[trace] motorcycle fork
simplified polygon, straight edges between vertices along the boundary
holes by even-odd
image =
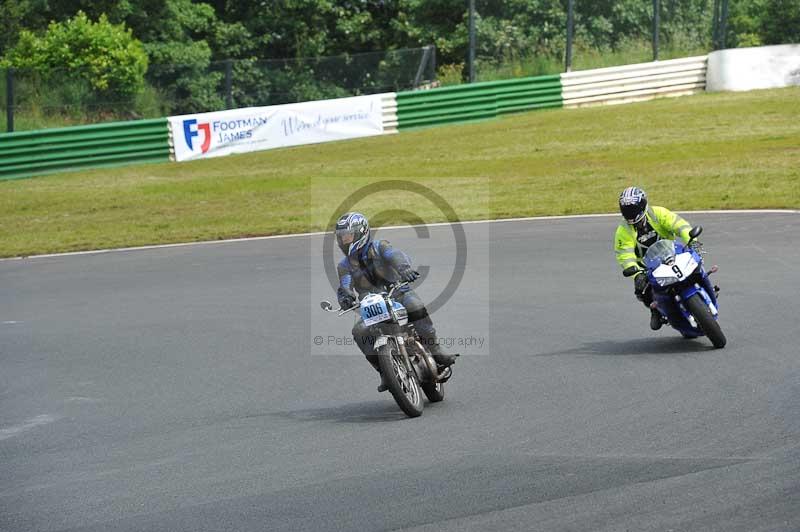
[[[398,350],[401,355],[401,359],[405,368],[408,373],[412,374],[419,380],[411,362],[409,354],[406,348],[405,342],[402,337],[398,336],[393,338],[394,339],[398,348]]]

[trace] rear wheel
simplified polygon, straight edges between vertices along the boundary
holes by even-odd
[[[406,369],[403,359],[394,340],[390,339],[388,343],[380,348],[378,355],[379,366],[387,384],[388,388],[401,410],[409,417],[419,417],[422,413],[424,405],[422,398],[422,392],[415,373]]]
[[[695,294],[686,301],[686,307],[695,319],[699,327],[708,337],[715,348],[723,348],[726,344],[726,338],[722,331],[718,322],[714,317],[700,294]]]
[[[427,397],[431,403],[439,402],[444,399],[444,385],[441,383],[432,383],[424,383],[421,385],[422,389]]]

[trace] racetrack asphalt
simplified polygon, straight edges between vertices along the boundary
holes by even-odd
[[[707,339],[684,340],[674,330],[649,331],[649,313],[633,298],[631,281],[621,277],[611,249],[615,218],[592,218],[503,222],[465,226],[469,251],[465,277],[455,295],[434,317],[441,336],[483,338],[486,344],[465,347],[442,403],[427,405],[421,418],[406,419],[388,395],[376,393],[377,375],[352,348],[320,353],[313,336],[347,335],[352,321],[321,312],[317,302],[333,293],[320,288],[319,236],[0,262],[0,531],[95,530],[99,531],[414,530],[611,530],[800,530],[800,380],[798,278],[800,259],[800,214],[691,214],[689,221],[703,225],[708,264],[719,264],[721,326],[729,339],[726,349],[712,349]],[[449,279],[453,248],[451,228],[438,225],[422,240],[410,229],[386,231],[387,238],[433,269],[417,291],[430,301]]]

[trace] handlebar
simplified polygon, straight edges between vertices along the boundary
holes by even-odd
[[[392,285],[389,290],[388,295],[390,298],[394,293],[394,291],[400,288],[410,285],[410,282],[406,281],[405,282],[397,283]]]
[[[347,309],[340,308],[334,309],[331,303],[327,301],[322,301],[320,304],[321,308],[327,312],[336,312],[339,317],[350,312],[358,308],[361,303],[357,300],[353,306]],[[395,291],[411,284],[410,282],[406,281],[405,282],[395,283],[390,286],[387,295],[388,297],[392,297]]]

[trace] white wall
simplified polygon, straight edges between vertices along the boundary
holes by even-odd
[[[706,91],[742,91],[800,85],[800,44],[783,45],[733,49],[716,51],[709,54],[708,61]]]

